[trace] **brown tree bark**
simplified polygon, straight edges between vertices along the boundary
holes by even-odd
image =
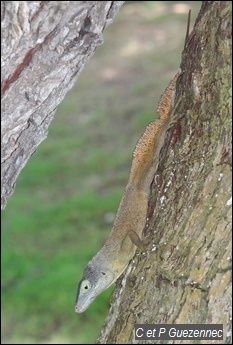
[[[1,86],[2,96],[2,177],[1,181],[2,185],[1,207],[5,208],[8,197],[13,193],[16,180],[25,164],[41,142],[47,136],[49,124],[53,118],[58,105],[77,80],[79,74],[99,44],[103,43],[102,31],[113,19],[124,1],[1,1],[2,25],[2,82]]]
[[[193,30],[189,37],[187,46],[183,54],[181,66],[182,73],[178,83],[176,96],[182,95],[182,100],[177,109],[178,121],[168,132],[166,144],[161,153],[161,162],[151,190],[151,197],[149,203],[148,222],[144,231],[147,248],[146,254],[137,253],[123,276],[119,281],[113,295],[110,311],[97,343],[119,344],[140,343],[168,343],[167,341],[135,341],[134,336],[134,324],[154,323],[199,324],[223,324],[224,332],[224,341],[211,341],[211,343],[232,343],[229,335],[231,319],[231,194],[231,137],[232,131],[231,98],[231,1],[204,1]],[[187,343],[184,341],[169,341],[170,343]]]

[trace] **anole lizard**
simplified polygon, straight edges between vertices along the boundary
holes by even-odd
[[[144,133],[138,142],[134,151],[132,165],[127,186],[126,187],[118,210],[112,230],[106,242],[100,251],[93,258],[88,264],[84,271],[82,280],[79,284],[75,307],[75,311],[79,313],[84,312],[96,297],[104,290],[116,281],[119,276],[123,273],[129,262],[136,252],[137,246],[141,248],[140,236],[144,228],[146,221],[148,201],[151,184],[158,167],[160,151],[164,144],[166,132],[170,125],[171,120],[169,115],[172,101],[172,92],[175,87],[178,73],[171,82],[161,99],[158,109],[159,118],[148,125]]]
[[[134,151],[132,165],[127,186],[126,187],[120,204],[118,210],[113,227],[106,242],[102,248],[92,259],[87,265],[83,273],[83,277],[79,284],[75,306],[75,310],[78,314],[84,312],[98,295],[115,282],[125,270],[129,262],[135,254],[137,247],[144,249],[140,238],[146,222],[147,211],[150,187],[158,167],[160,151],[164,144],[166,133],[169,128],[174,121],[173,115],[176,109],[172,109],[173,90],[175,93],[176,82],[179,74],[176,74],[162,96],[157,110],[159,118],[147,126],[145,131],[139,140]]]

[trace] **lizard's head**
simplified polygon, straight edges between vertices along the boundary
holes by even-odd
[[[83,277],[79,284],[78,289],[77,296],[75,304],[75,312],[80,313],[84,312],[98,295],[114,282],[115,280],[114,274],[107,269],[102,269],[93,264],[93,262],[89,262],[83,273]]]

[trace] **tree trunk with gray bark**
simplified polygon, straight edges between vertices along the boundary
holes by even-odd
[[[151,188],[151,196],[149,202],[148,221],[144,232],[147,249],[146,254],[137,253],[122,278],[118,280],[117,287],[113,295],[110,311],[97,343],[120,344],[141,343],[168,343],[168,341],[144,340],[136,341],[134,337],[134,324],[165,324],[169,323],[184,324],[223,324],[224,338],[220,343],[230,343],[231,303],[231,181],[231,141],[232,127],[231,104],[231,1],[205,1],[202,6],[193,30],[189,37],[182,59],[181,67],[182,73],[178,83],[176,93],[182,96],[182,100],[177,109],[178,121],[168,132],[166,144],[161,153],[161,160],[157,174]],[[185,343],[186,341],[171,341],[169,343]],[[188,342],[195,343],[194,339]]]
[[[2,75],[1,85],[2,97],[2,159],[1,163],[2,173],[1,178],[2,188],[1,207],[5,208],[8,197],[13,193],[17,177],[28,160],[36,150],[41,141],[46,138],[49,125],[53,118],[58,105],[77,80],[79,74],[95,50],[97,46],[103,43],[102,31],[113,19],[124,1],[1,1],[2,23]]]

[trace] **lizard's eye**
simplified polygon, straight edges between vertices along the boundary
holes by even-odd
[[[102,273],[101,271],[102,275],[106,275],[106,273],[102,271]]]
[[[88,292],[91,287],[91,285],[89,281],[90,280],[83,280],[81,284],[81,290],[84,292]]]

